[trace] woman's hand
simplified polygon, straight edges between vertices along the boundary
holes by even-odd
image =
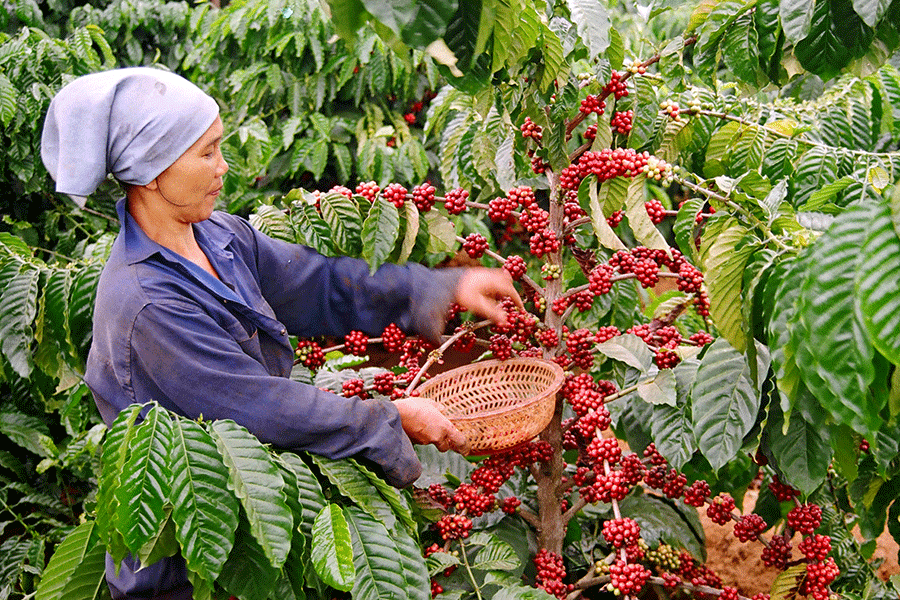
[[[403,429],[412,441],[417,444],[433,444],[442,452],[452,449],[462,454],[466,454],[469,450],[469,444],[467,439],[440,411],[436,402],[428,398],[416,397],[395,399],[394,403],[400,413]]]
[[[503,269],[475,268],[466,268],[458,281],[455,297],[456,302],[478,315],[489,319],[497,325],[505,326],[507,322],[506,311],[501,307],[500,302],[505,297],[510,297],[519,309],[524,310],[522,301],[508,272]]]

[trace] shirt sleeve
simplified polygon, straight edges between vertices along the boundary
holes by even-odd
[[[336,459],[357,455],[377,464],[392,485],[403,487],[415,481],[421,473],[421,467],[411,443],[402,428],[398,411],[390,401],[375,399],[345,398],[293,380],[270,375],[265,368],[242,350],[241,343],[258,343],[256,331],[246,342],[240,342],[227,333],[200,307],[187,301],[172,300],[145,305],[136,318],[131,338],[131,371],[137,397],[155,398],[167,408],[191,418],[230,419],[245,427],[263,442],[282,448],[303,450]]]
[[[279,319],[293,335],[311,336],[324,335],[343,335],[353,328],[377,336],[392,322],[408,333],[419,334],[431,341],[436,341],[442,333],[448,308],[453,300],[460,273],[460,269],[429,269],[413,262],[404,265],[384,264],[372,275],[366,261],[349,257],[326,257],[305,246],[285,243],[253,230],[261,292]]]

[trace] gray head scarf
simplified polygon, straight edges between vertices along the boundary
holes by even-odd
[[[219,109],[215,100],[184,78],[166,71],[142,67],[112,70],[83,76],[64,86],[51,102],[43,128],[41,158],[56,183],[56,191],[70,195],[81,206],[110,172],[123,183],[146,185],[171,165],[206,132],[218,115]]]

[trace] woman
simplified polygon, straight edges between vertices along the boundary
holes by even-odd
[[[246,427],[263,442],[337,458],[357,456],[375,463],[394,486],[409,486],[422,471],[410,441],[465,452],[467,439],[427,399],[410,398],[392,401],[343,397],[289,379],[294,354],[288,336],[344,335],[355,328],[375,335],[391,322],[433,340],[439,337],[449,303],[455,301],[500,324],[506,320],[498,299],[509,297],[522,306],[509,276],[501,269],[429,270],[419,265],[385,265],[373,276],[364,262],[349,258],[325,258],[310,249],[274,240],[253,229],[246,220],[214,210],[228,166],[220,153],[223,131],[216,102],[190,82],[169,72],[135,67],[82,76],[63,88],[51,103],[43,131],[42,157],[59,191],[82,203],[110,173],[125,186],[126,197],[117,203],[121,229],[99,281],[92,338],[85,379],[108,426],[126,405],[154,401],[178,414],[211,420],[230,418]],[[191,598],[183,562],[175,557],[142,569],[128,558],[117,575],[109,558],[106,575],[114,598]]]

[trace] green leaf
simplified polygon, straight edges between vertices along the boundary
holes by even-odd
[[[856,296],[856,282],[866,230],[874,211],[870,205],[853,207],[838,217],[830,228],[808,250],[810,267],[798,301],[798,317],[809,337],[802,342],[810,360],[798,360],[798,366],[820,402],[844,423],[865,435],[877,430],[881,422],[878,403],[868,388],[874,379],[873,349],[863,322]],[[813,384],[814,379],[821,379],[823,390]]]
[[[627,182],[624,178],[618,177],[605,182],[598,195],[598,183],[593,175],[584,185],[588,185],[589,195],[589,212],[595,234],[598,240],[602,246],[614,251],[627,249],[625,245],[610,226],[605,215],[606,211],[613,212],[607,206],[617,203],[624,203],[624,197],[628,187]],[[611,195],[617,196],[621,190],[621,197],[612,199]]]
[[[803,210],[809,212],[818,211],[827,204],[832,203],[837,195],[846,189],[850,184],[854,182],[854,178],[850,176],[844,176],[817,189],[810,195],[809,200],[803,205]]]
[[[673,372],[668,369],[660,369],[652,379],[639,382],[636,386],[638,396],[647,403],[654,405],[663,405],[676,406],[675,381],[675,377]]]
[[[82,268],[77,274],[74,279],[69,300],[69,326],[74,346],[80,351],[88,348],[92,334],[93,311],[97,285],[102,267],[95,263]]]
[[[743,243],[749,232],[741,225],[734,224],[713,237],[707,246],[705,237],[701,253],[703,269],[710,302],[710,314],[720,334],[737,350],[743,351],[747,344],[747,332],[741,316],[744,271],[748,261],[756,249],[756,245]]]
[[[830,2],[817,2],[813,11],[807,37],[795,43],[794,54],[804,68],[826,80],[835,76],[853,59],[853,43],[841,38],[845,36],[854,36],[857,32],[855,27],[857,23],[862,24],[858,17],[851,11],[831,13]]]
[[[356,32],[365,22],[367,13],[366,13],[362,3],[358,0],[326,0],[330,8],[331,19],[337,33],[346,40],[352,42],[356,40]]]
[[[741,447],[743,438],[753,428],[760,405],[760,387],[753,382],[750,366],[743,353],[736,351],[724,338],[718,338],[707,349],[701,362],[691,394],[693,421],[693,429],[697,434],[699,447],[714,469],[718,470],[736,456]],[[766,373],[768,356],[765,349],[760,345],[758,349],[758,360],[757,373]]]
[[[35,600],[93,600],[100,591],[100,586],[105,584],[105,549],[98,534],[96,522],[88,521],[76,527],[56,549],[44,571],[35,593]]]
[[[0,432],[15,444],[33,453],[45,458],[50,458],[56,455],[56,449],[45,422],[38,417],[14,411],[11,407],[0,412]]]
[[[779,4],[779,12],[782,25],[782,29],[788,41],[795,44],[806,37],[809,31],[814,7],[817,0],[781,0]]]
[[[240,524],[235,534],[235,541],[229,556],[222,569],[216,583],[224,588],[231,596],[247,600],[266,600],[273,597],[271,593],[280,574],[279,569],[275,568],[266,556],[256,537],[250,531],[250,525],[241,513],[240,518]]]
[[[865,241],[861,250],[861,259],[856,280],[857,292],[864,322],[875,348],[895,365],[900,365],[900,298],[896,292],[900,274],[900,241],[893,227],[889,206],[882,204],[872,214],[867,228]]]
[[[607,357],[624,363],[643,373],[648,372],[653,362],[653,354],[642,340],[633,334],[623,334],[595,346],[596,350]]]
[[[730,121],[717,130],[711,137],[706,149],[706,159],[707,163],[723,159],[731,150],[735,145],[734,141],[738,139],[745,129],[738,122]]]
[[[177,541],[175,537],[175,527],[171,518],[171,508],[167,507],[165,511],[165,516],[163,525],[145,545],[134,554],[142,565],[150,565],[165,557],[170,557],[176,555],[179,549]]]
[[[60,351],[70,356],[76,356],[72,344],[69,330],[68,315],[69,311],[68,304],[72,280],[72,273],[70,269],[52,269],[47,272],[43,292],[45,334],[49,334]]]
[[[435,253],[451,252],[454,248],[456,243],[456,230],[453,222],[437,210],[431,210],[423,214],[427,225],[428,231],[430,235],[427,251]]]
[[[430,576],[420,546],[408,529],[399,529],[393,532],[393,540],[396,544],[407,585],[408,597],[412,600],[431,600]]]
[[[801,563],[790,567],[779,573],[772,584],[770,595],[771,600],[791,600],[797,596],[797,590],[806,576],[806,565]]]
[[[229,487],[239,499],[250,524],[250,530],[272,566],[277,569],[283,565],[289,551],[293,527],[291,514],[286,503],[283,479],[279,469],[260,442],[243,427],[230,420],[220,420],[212,422],[211,433],[229,473]]]
[[[875,28],[883,18],[891,4],[891,0],[852,0],[853,8],[857,15],[862,19],[864,23],[870,27]]]
[[[696,448],[691,416],[683,401],[673,406],[659,404],[654,406],[650,424],[652,438],[658,450],[669,462],[672,467],[680,470],[691,458]],[[686,363],[684,361],[675,368],[680,367]],[[698,364],[693,363],[695,372]]]
[[[566,0],[573,21],[581,38],[588,50],[588,59],[595,59],[606,51],[610,43],[610,19],[607,7],[598,0]]]
[[[693,133],[694,121],[686,119],[680,118],[677,120],[667,120],[662,133],[662,140],[655,154],[655,156],[670,163],[676,161],[683,150],[690,145]]]
[[[453,452],[440,452],[432,445],[416,445],[415,449],[423,468],[422,474],[417,481],[417,486],[426,487],[433,484],[443,484],[448,481],[455,482],[464,481],[474,469],[473,464],[460,454]]]
[[[0,121],[5,127],[9,127],[17,112],[18,105],[17,101],[19,93],[11,81],[2,73],[0,73]]]
[[[759,45],[758,49],[760,57],[764,64],[768,64],[776,52],[778,45],[778,38],[780,26],[779,19],[779,0],[758,0],[756,4],[756,9],[754,13],[755,24]]]
[[[356,202],[339,193],[331,192],[320,197],[320,207],[322,216],[330,229],[332,241],[337,249],[345,254],[352,256],[358,255],[361,247],[360,235],[362,227],[362,220]]]
[[[824,480],[833,454],[830,440],[826,432],[816,425],[809,423],[797,411],[792,414],[788,423],[785,423],[784,413],[777,407],[771,407],[765,429],[765,433],[774,458],[787,483],[797,488],[806,496],[813,492]]]
[[[395,515],[405,526],[409,532],[414,534],[418,530],[418,526],[413,516],[410,508],[404,496],[395,488],[386,482],[383,478],[361,464],[357,463],[359,470],[367,477],[369,481],[378,491],[381,496],[391,507]],[[395,528],[393,532],[400,532],[399,528]]]
[[[38,287],[40,272],[37,268],[23,267],[7,284],[0,294],[0,338],[3,352],[15,372],[23,378],[28,378],[33,368],[33,362],[31,345],[34,338],[32,324],[36,315]]]
[[[669,250],[669,246],[664,237],[653,223],[645,207],[645,190],[646,178],[639,174],[630,183],[625,198],[625,215],[638,243],[648,248]]]
[[[399,235],[400,222],[399,213],[396,207],[379,196],[372,205],[362,228],[362,237],[363,247],[362,256],[369,264],[371,275],[387,260],[393,250]]]
[[[199,583],[215,581],[230,553],[238,523],[238,501],[228,489],[229,481],[228,471],[222,461],[214,441],[201,425],[193,421],[179,418],[173,422],[174,441],[172,451],[171,469],[179,475],[173,481],[172,500],[173,508],[172,517],[176,525],[176,534],[189,571],[203,579]]]
[[[125,464],[120,475],[120,484],[116,490],[117,510],[116,523],[128,549],[134,553],[149,541],[161,528],[165,517],[164,506],[170,494],[172,473],[168,467],[172,433],[171,419],[168,412],[159,406],[154,406],[147,414],[129,442],[129,459]]]
[[[305,510],[299,499],[299,488],[298,479],[293,468],[289,463],[296,461],[302,464],[302,469],[309,470],[293,453],[273,454],[273,458],[278,464],[285,482],[286,499],[293,518],[294,530],[291,541],[291,548],[284,566],[281,570],[283,582],[275,583],[279,591],[285,598],[293,597],[281,588],[289,587],[294,598],[303,598],[305,594],[302,589],[307,586],[307,572],[314,571],[309,557],[312,523],[317,513],[313,513],[308,522],[303,521]]]
[[[312,524],[316,516],[327,503],[320,485],[314,473],[299,456],[290,452],[283,452],[279,456],[284,466],[292,472],[296,478],[297,492],[297,499],[302,509],[300,529],[304,537],[309,538],[312,533]]]
[[[659,110],[659,101],[653,81],[646,77],[637,77],[630,80],[633,84],[634,88],[629,97],[633,98],[633,116],[632,123],[633,127],[628,137],[628,146],[635,149],[640,148],[649,141],[652,135]]]
[[[452,0],[422,0],[412,3],[413,9],[406,26],[400,31],[403,42],[415,48],[425,48],[432,42],[443,37],[446,31],[449,22],[457,10],[457,2]]]
[[[288,214],[274,206],[263,204],[256,207],[254,211],[249,217],[250,224],[261,232],[270,237],[292,243],[296,243],[297,240]]]
[[[420,228],[419,217],[419,212],[414,203],[406,202],[403,206],[404,228],[403,239],[399,255],[396,262],[403,263],[408,259],[414,249]]]
[[[356,571],[356,578],[351,594],[353,600],[389,600],[407,597],[407,582],[403,571],[401,556],[390,534],[383,524],[358,507],[351,506],[344,509],[352,538],[354,564]]]
[[[17,256],[26,259],[30,259],[33,255],[33,250],[20,238],[8,232],[0,232],[0,249],[4,250],[3,254],[8,254],[12,256]],[[19,261],[14,264],[21,264]]]
[[[473,122],[460,140],[459,146],[456,154],[457,168],[457,172],[463,177],[465,181],[472,182],[478,181],[479,177],[474,158],[474,150],[475,140],[481,129],[481,124],[477,122]]]
[[[334,504],[330,504],[323,508],[314,521],[312,533],[312,560],[316,571],[325,583],[339,590],[348,591],[353,588],[356,573],[350,531],[346,520],[339,506]]]
[[[132,404],[118,414],[106,436],[103,446],[102,461],[103,468],[100,477],[97,496],[97,522],[100,528],[100,534],[115,562],[121,561],[127,552],[117,528],[117,491],[120,484],[119,477],[128,458],[128,450],[131,440],[135,434],[135,423],[141,410],[142,405]]]
[[[539,22],[540,40],[540,48],[542,52],[543,60],[543,70],[540,85],[544,91],[552,87],[556,81],[564,81],[568,74],[566,69],[565,55],[562,44],[556,33],[551,30],[543,21]],[[526,11],[524,14],[532,11]]]
[[[793,163],[799,146],[797,140],[791,139],[779,138],[772,143],[768,148],[763,158],[762,169],[761,174],[771,180],[777,180],[787,176],[793,173]]]
[[[705,204],[705,199],[701,197],[694,197],[685,201],[678,211],[673,228],[675,235],[677,247],[687,256],[691,257],[693,262],[698,262],[695,257],[695,250],[696,248],[695,237],[697,233],[697,216],[702,210]]]
[[[745,13],[736,19],[725,35],[722,47],[724,61],[726,65],[734,74],[740,80],[755,86],[757,81],[756,72],[759,58],[757,54],[757,31],[754,25],[752,13]]]
[[[562,121],[551,121],[543,134],[543,143],[548,152],[548,160],[554,172],[560,172],[570,164],[569,157],[567,150],[566,137],[566,124]]]
[[[309,246],[318,252],[327,256],[335,255],[334,243],[329,225],[323,219],[314,206],[302,204],[295,205],[291,213],[291,219],[297,233],[297,242]]]
[[[514,569],[520,565],[518,556],[510,545],[495,536],[491,535],[489,540],[478,553],[475,557],[471,566],[475,569],[484,570],[501,570],[506,571]]]
[[[382,522],[388,530],[394,530],[396,523],[396,517],[390,505],[376,490],[369,479],[355,460],[351,459],[335,460],[316,455],[311,455],[312,460],[317,464],[324,475],[339,489],[342,494],[354,502],[358,507]]]

